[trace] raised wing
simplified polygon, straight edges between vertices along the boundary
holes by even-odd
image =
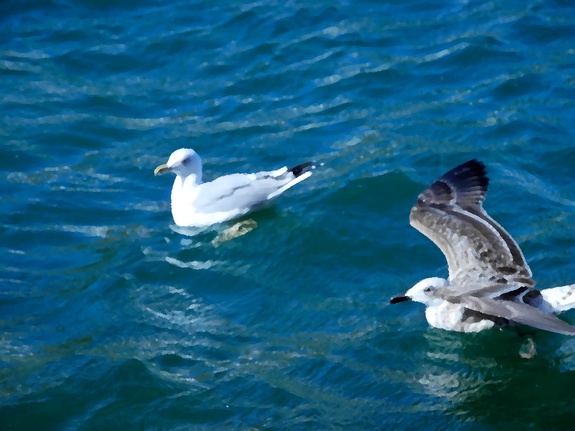
[[[566,335],[575,335],[575,328],[551,314],[547,314],[532,306],[522,303],[500,300],[484,297],[465,296],[461,298],[461,303],[470,309],[487,315],[500,317],[516,323],[531,326],[540,329]]]
[[[484,211],[482,204],[485,198],[489,181],[483,163],[473,159],[453,169],[442,176],[420,195],[410,214],[410,224],[426,236],[438,246],[447,259],[450,284],[468,290],[478,290],[478,297],[481,289],[488,287],[492,290],[495,285],[516,285],[532,287],[536,283],[531,279],[532,273],[518,245],[508,233]]]

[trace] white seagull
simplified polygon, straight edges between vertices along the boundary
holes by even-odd
[[[155,168],[154,174],[159,175],[169,172],[177,174],[171,191],[171,210],[174,221],[177,225],[185,227],[200,227],[231,220],[266,205],[275,198],[294,185],[311,176],[312,162],[303,163],[290,169],[284,167],[276,170],[249,174],[233,174],[220,177],[210,182],[202,183],[202,164],[200,156],[192,149],[182,148],[173,152],[166,163]]]
[[[575,307],[575,284],[540,290],[535,289],[531,271],[518,245],[504,229],[486,213],[482,206],[487,190],[489,181],[483,163],[474,159],[463,164],[446,173],[420,195],[410,214],[410,224],[436,244],[445,256],[448,264],[449,279],[435,277],[424,279],[416,284],[403,295],[391,298],[393,304],[410,300],[422,303],[426,306],[425,314],[429,324],[434,327],[461,332],[475,332],[495,327],[524,325],[565,335],[575,335],[575,327],[557,318],[555,314]]]

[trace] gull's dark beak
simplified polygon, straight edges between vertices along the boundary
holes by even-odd
[[[393,296],[390,300],[390,304],[395,304],[412,300],[411,297],[403,295],[399,295],[394,297]]]
[[[171,171],[171,167],[170,169],[166,164],[162,164],[155,168],[154,173],[155,176],[161,175]]]

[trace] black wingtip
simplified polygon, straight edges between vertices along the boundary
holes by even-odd
[[[485,198],[489,183],[489,178],[487,177],[485,164],[477,159],[472,159],[462,164],[447,172],[430,187],[436,196],[445,193],[453,193],[458,203],[464,207],[469,206],[480,205]]]
[[[291,171],[296,178],[305,173],[309,171],[314,167],[312,162],[307,162],[296,166],[289,169],[289,173]]]
[[[489,183],[489,179],[487,176],[486,167],[484,163],[475,158],[474,158],[452,169],[442,176],[442,179],[449,180],[453,185],[457,186],[461,185],[464,188],[475,187],[479,186],[482,190],[486,191]]]

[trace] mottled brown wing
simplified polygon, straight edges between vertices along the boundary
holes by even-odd
[[[531,271],[518,245],[508,233],[483,210],[482,205],[487,191],[488,181],[483,163],[473,159],[446,173],[420,195],[410,214],[410,224],[426,236],[438,246],[447,259],[450,283],[467,292],[475,291],[479,292],[488,286],[492,297],[498,293],[494,287],[501,285],[504,293],[506,284],[534,287]]]

